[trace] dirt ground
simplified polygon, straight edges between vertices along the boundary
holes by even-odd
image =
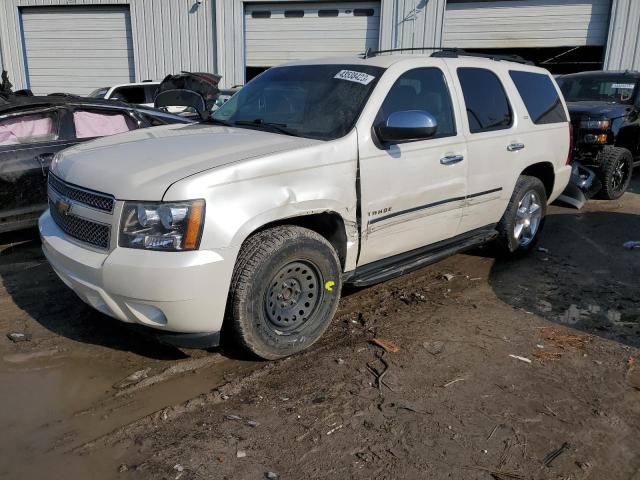
[[[344,479],[607,479],[640,480],[640,304],[638,300],[640,252],[623,249],[625,240],[640,240],[640,179],[637,175],[631,190],[618,202],[591,201],[583,211],[551,207],[539,249],[527,257],[508,261],[495,259],[487,249],[475,250],[380,285],[346,292],[329,332],[309,352],[277,362],[255,362],[234,351],[193,351],[162,346],[87,308],[56,278],[42,257],[34,231],[0,237],[0,448],[0,478],[189,479]],[[390,341],[399,351],[386,353],[373,339]],[[15,343],[4,335],[14,332],[27,334],[27,341]]]

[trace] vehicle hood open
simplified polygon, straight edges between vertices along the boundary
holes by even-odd
[[[322,141],[284,135],[251,129],[201,124],[183,125],[175,124],[161,127],[143,129],[99,139],[76,146],[64,151],[52,166],[52,172],[64,181],[89,189],[113,195],[119,200],[143,200],[160,201],[169,186],[182,179],[197,173],[244,160],[305,147]]]

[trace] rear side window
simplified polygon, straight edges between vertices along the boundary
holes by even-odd
[[[471,133],[478,133],[506,129],[512,125],[513,116],[510,104],[502,84],[497,76],[489,70],[480,68],[458,68],[457,73],[461,84]]]
[[[97,111],[77,110],[73,112],[73,120],[77,139],[101,137],[129,131],[135,129],[136,126],[132,119],[127,115],[120,113],[112,113],[105,111]]]
[[[509,71],[510,75],[518,91],[524,102],[530,117],[534,124],[545,124],[566,122],[567,120],[563,106],[557,91],[550,78],[544,74],[520,71]]]

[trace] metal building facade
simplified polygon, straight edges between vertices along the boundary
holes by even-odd
[[[175,73],[182,70],[215,72],[223,75],[223,86],[229,86],[244,83],[246,65],[246,9],[265,4],[300,4],[306,0],[0,0],[0,63],[7,69],[16,88],[25,88],[29,86],[23,26],[23,13],[29,9],[48,7],[116,6],[129,9],[133,57],[134,80],[161,79],[168,73]],[[606,41],[605,68],[640,68],[640,0],[569,0],[565,3],[554,0],[504,0],[499,2],[467,1],[468,4],[477,3],[479,8],[488,3],[508,4],[514,16],[513,21],[517,21],[518,8],[537,3],[594,4],[594,17],[589,23],[585,43]],[[460,0],[450,2],[451,11],[447,12],[447,0],[379,0],[380,22],[378,33],[380,48],[438,47],[449,43],[453,25],[447,26],[453,10],[460,10]],[[610,21],[603,33],[603,18],[610,8]],[[349,3],[358,0],[322,0],[326,2]],[[318,0],[309,0],[308,5],[318,4]],[[523,38],[528,33],[523,25]]]
[[[15,88],[25,88],[29,87],[22,16],[30,8],[58,7],[81,8],[85,6],[125,7],[129,9],[132,35],[133,63],[136,81],[147,79],[161,79],[167,74],[182,71],[216,71],[216,46],[214,35],[215,14],[212,0],[203,0],[199,2],[192,0],[0,0],[0,43],[3,66],[8,71]]]
[[[629,69],[640,70],[640,0],[613,0],[604,69],[615,70]]]

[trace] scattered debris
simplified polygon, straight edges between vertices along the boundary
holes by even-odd
[[[343,426],[344,425],[340,424],[327,432],[327,435],[331,435],[332,434],[336,431],[341,429]]]
[[[248,420],[247,423],[247,425],[254,428],[259,426],[260,424],[257,422],[252,420]]]
[[[456,276],[450,273],[446,273],[439,276],[441,277],[438,277],[444,280],[449,281],[451,281]]]
[[[631,356],[627,361],[627,367],[626,380],[628,385],[640,391],[640,370],[638,367],[638,357]]]
[[[550,452],[544,457],[543,461],[543,465],[547,467],[549,467],[554,460],[558,457],[564,452],[570,448],[570,447],[569,443],[565,442],[556,450]]]
[[[118,471],[119,473],[123,473],[127,471],[128,471],[128,466],[125,464],[121,464],[120,466],[119,464]]]
[[[31,340],[32,336],[33,335],[29,334],[18,332],[12,332],[7,334],[7,338],[8,338],[15,343],[25,342]]]
[[[245,451],[241,450],[237,450],[236,455],[237,458],[245,458],[247,455]]]
[[[149,367],[135,372],[126,377],[113,385],[113,388],[117,389],[121,389],[129,387],[139,382],[143,379],[148,377],[148,375],[152,368]]]
[[[533,356],[539,360],[544,363],[545,362],[559,359],[563,355],[559,352],[542,351],[538,351],[533,353]]]
[[[487,441],[491,439],[494,434],[500,426],[498,423],[497,426],[496,424],[487,438]]]
[[[443,385],[443,388],[446,388],[458,382],[466,380],[466,378],[465,377],[461,377],[456,379],[455,379]]]
[[[373,338],[372,343],[382,348],[387,352],[392,353],[397,353],[400,349],[396,344],[389,340],[384,339],[380,338]]]
[[[274,472],[268,471],[269,472],[265,472],[265,478],[271,480],[277,480],[279,479],[279,475],[278,474]]]
[[[531,364],[533,362],[528,358],[512,354],[509,354],[509,357],[519,360],[523,362]]]
[[[592,339],[590,336],[586,335],[566,334],[561,330],[554,327],[545,327],[540,330],[540,336],[557,348],[564,349],[570,348],[578,350],[583,350]]]
[[[180,464],[175,464],[173,468],[177,471],[179,472],[183,472],[184,471],[184,467]]]
[[[225,414],[225,419],[228,420],[236,421],[238,420],[242,420],[242,418],[240,416],[232,414],[227,414],[226,416]]]
[[[640,249],[640,241],[628,241],[623,244],[623,247],[630,250],[639,249]]]
[[[430,353],[435,356],[436,355],[441,354],[444,349],[444,342],[440,341],[428,341],[423,343],[423,347]]]
[[[540,246],[540,247],[537,248],[537,251],[543,253],[549,253],[549,249]]]
[[[336,358],[336,363],[339,365],[343,365],[345,363],[343,359],[342,358],[338,358],[337,360]]]

